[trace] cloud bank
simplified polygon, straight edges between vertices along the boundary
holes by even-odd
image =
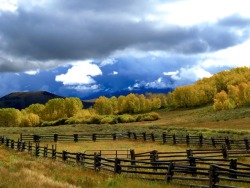
[[[168,1],[154,0],[145,1],[141,0],[129,0],[125,1],[109,0],[104,1],[90,0],[77,1],[59,0],[12,0],[10,1],[0,1],[0,76],[2,83],[1,95],[5,94],[11,90],[34,90],[38,88],[34,86],[27,87],[28,79],[23,84],[22,77],[33,79],[46,75],[51,77],[48,83],[44,83],[40,88],[47,88],[57,93],[64,91],[70,95],[76,94],[81,95],[96,91],[107,91],[114,92],[125,89],[148,88],[173,88],[179,85],[190,84],[205,76],[209,76],[221,70],[239,66],[250,66],[250,58],[248,54],[250,47],[250,14],[247,9],[248,5],[247,0],[223,0],[219,2],[214,0],[209,1],[189,0]],[[10,80],[16,80],[18,73],[18,78],[10,88],[6,86]]]

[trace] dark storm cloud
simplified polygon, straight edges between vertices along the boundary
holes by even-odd
[[[141,51],[155,51],[155,50],[185,54],[196,54],[208,52],[226,48],[237,44],[245,40],[245,35],[239,36],[227,27],[231,24],[241,26],[244,21],[244,27],[249,27],[247,20],[240,17],[232,16],[215,24],[201,25],[189,27],[183,27],[172,25],[166,25],[159,27],[157,22],[150,22],[143,19],[144,13],[152,11],[153,0],[146,3],[141,0],[116,1],[114,0],[99,1],[95,0],[83,1],[62,1],[56,0],[49,3],[45,6],[35,6],[28,9],[23,5],[18,8],[16,13],[2,12],[0,18],[0,52],[5,55],[12,56],[15,63],[12,64],[8,61],[1,60],[6,58],[1,56],[0,63],[1,71],[9,71],[11,66],[13,70],[22,71],[25,66],[19,66],[15,59],[22,58],[27,60],[27,64],[32,60],[43,61],[45,65],[49,60],[75,60],[91,58],[94,59],[105,58],[116,51],[131,48]],[[46,68],[50,66],[37,65],[31,64],[26,70],[34,68]],[[143,18],[137,22],[132,19],[137,18]],[[58,64],[50,64],[52,67]]]

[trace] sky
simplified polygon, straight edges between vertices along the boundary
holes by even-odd
[[[94,96],[110,94],[124,91],[133,92],[147,90],[156,90],[163,91],[184,85],[191,84],[204,77],[209,77],[220,71],[242,66],[250,66],[250,21],[249,0],[128,0],[124,1],[112,0],[8,0],[0,0],[0,97],[15,91],[30,91],[45,90],[63,96],[76,96],[82,98],[90,98]]]

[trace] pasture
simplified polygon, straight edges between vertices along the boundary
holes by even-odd
[[[152,122],[145,122],[126,124],[102,125],[92,125],[88,124],[76,125],[67,125],[51,127],[10,127],[8,128],[0,127],[0,136],[5,136],[10,138],[16,140],[20,137],[20,133],[27,134],[60,134],[103,133],[126,132],[130,131],[140,133],[145,132],[159,135],[163,132],[170,134],[186,135],[187,133],[191,135],[198,135],[202,133],[205,137],[223,137],[227,136],[232,139],[250,138],[250,108],[244,108],[219,112],[214,112],[210,106],[201,108],[186,110],[161,111],[157,112],[162,116],[160,120]],[[53,160],[49,158],[37,157],[32,156],[27,153],[15,151],[8,149],[2,144],[0,147],[0,187],[32,187],[36,183],[37,187],[166,187],[166,181],[155,181],[137,178],[137,175],[127,175],[124,173],[119,174],[109,173],[101,170],[98,172],[84,168],[79,165],[72,163],[64,163],[60,160]],[[91,141],[81,142],[41,142],[39,146],[47,146],[56,145],[58,151],[80,152],[104,150],[125,150],[129,151],[133,148],[136,153],[141,153],[147,151],[157,150],[159,152],[185,152],[189,149],[196,150],[199,146],[192,145],[188,146],[184,144],[165,144],[159,142],[136,140],[106,140],[104,141],[98,140],[95,142]],[[246,164],[250,164],[250,157],[246,156],[238,156],[238,162]],[[183,187],[183,185],[179,185],[179,180],[175,180],[168,183],[167,187]],[[233,183],[228,185],[244,187],[250,184],[234,183]],[[194,180],[187,180],[184,184],[195,184]],[[211,150],[211,146],[205,146],[201,149]]]

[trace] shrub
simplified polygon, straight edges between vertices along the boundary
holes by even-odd
[[[137,119],[133,116],[128,114],[122,114],[124,115],[120,115],[118,119],[118,120],[120,123],[124,123],[135,122],[136,120]]]
[[[150,112],[149,115],[152,116],[153,120],[157,120],[160,119],[160,115],[158,113],[154,112]]]
[[[102,118],[100,122],[102,124],[116,124],[117,122],[117,118],[116,118],[113,116],[107,116],[103,118]]]

